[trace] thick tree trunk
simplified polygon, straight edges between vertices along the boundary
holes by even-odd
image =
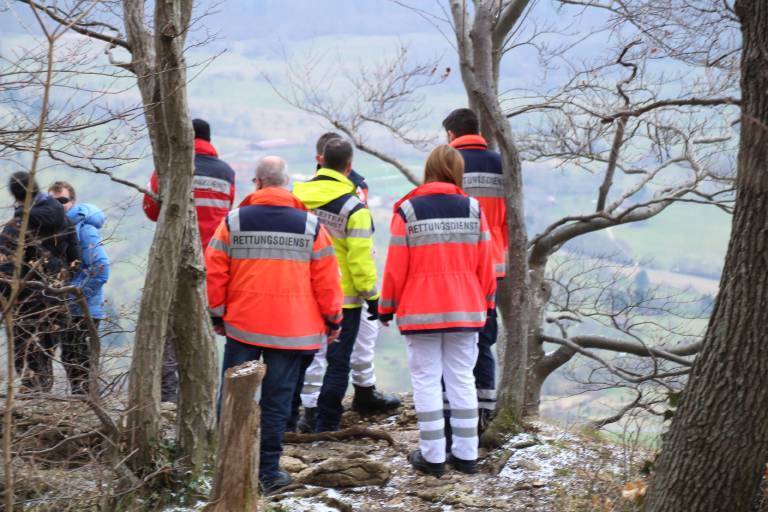
[[[192,3],[186,0],[170,2],[163,0],[156,1],[154,16],[155,33],[151,36],[145,27],[144,2],[140,0],[123,0],[125,25],[132,51],[132,62],[141,94],[161,192],[162,207],[153,240],[139,312],[130,373],[128,426],[130,430],[130,448],[137,451],[131,461],[133,467],[141,471],[152,470],[158,432],[160,388],[160,369],[163,343],[169,328],[169,309],[173,307],[182,252],[185,242],[184,232],[194,220],[188,214],[194,172],[192,127],[188,112],[186,90],[186,67],[183,56],[184,41]]]
[[[768,94],[768,4],[763,0],[737,0],[736,11],[742,22],[743,48],[741,72],[742,107],[741,137],[737,176],[737,197],[732,226],[732,232],[716,306],[709,324],[702,351],[694,366],[690,379],[663,445],[645,507],[647,511],[672,511],[705,512],[750,510],[757,496],[768,458],[768,389],[764,382],[768,373],[768,346],[765,341],[765,330],[768,323],[768,274],[765,269],[768,250]]]
[[[260,422],[259,407],[255,400],[255,396],[265,374],[266,366],[255,360],[227,370],[224,377],[219,432],[219,443],[211,501],[206,508],[206,512],[251,511],[257,510],[258,502],[259,428]]]
[[[545,380],[552,372],[545,363],[546,359],[542,339],[544,324],[544,318],[551,293],[545,277],[546,262],[541,262],[537,264],[531,264],[529,288],[531,295],[529,319],[530,318],[529,330],[527,340],[527,359],[524,408],[525,415],[538,416],[541,397],[541,390]]]
[[[215,341],[207,312],[207,299],[205,291],[205,271],[196,219],[193,225],[188,225],[186,238],[188,242],[183,249],[174,305],[172,338],[178,363],[179,383],[179,401],[177,419],[177,437],[180,458],[187,464],[191,464],[194,473],[199,473],[205,464],[211,461],[215,436],[215,405],[217,374]],[[188,213],[191,219],[196,218],[194,206],[190,200]]]

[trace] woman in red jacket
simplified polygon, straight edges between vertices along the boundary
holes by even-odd
[[[415,404],[420,432],[419,449],[407,457],[415,469],[437,476],[444,474],[446,457],[443,407],[442,378],[451,410],[452,450],[448,463],[458,471],[476,473],[478,407],[473,370],[478,353],[477,334],[484,324],[488,310],[494,308],[495,280],[490,232],[477,200],[466,195],[461,188],[464,163],[459,151],[443,144],[432,152],[426,163],[424,183],[395,204],[391,228],[391,237],[385,270],[382,296],[379,304],[380,318],[386,325],[395,315],[401,333],[405,335]]]

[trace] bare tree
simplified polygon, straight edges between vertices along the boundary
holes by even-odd
[[[742,118],[737,178],[737,194],[730,242],[721,283],[721,290],[704,340],[702,352],[696,362],[669,431],[664,438],[662,451],[644,509],[649,511],[676,510],[704,511],[719,510],[751,510],[756,502],[768,457],[768,410],[765,406],[767,388],[758,384],[768,371],[768,358],[765,352],[764,331],[767,320],[763,297],[768,286],[764,269],[766,234],[768,176],[765,171],[768,154],[768,108],[764,94],[768,86],[768,40],[765,29],[768,22],[768,6],[761,1],[737,0],[736,11],[741,23],[744,44],[741,63]]]

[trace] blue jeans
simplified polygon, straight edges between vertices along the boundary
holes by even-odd
[[[261,409],[261,437],[259,471],[259,477],[262,482],[272,482],[278,475],[283,436],[291,413],[291,406],[296,386],[304,379],[301,373],[301,362],[310,351],[273,349],[246,344],[228,337],[225,345],[222,368],[222,384],[224,373],[227,369],[244,363],[262,358],[268,369],[262,382],[260,403]],[[221,400],[221,387],[220,389],[216,414],[220,414]]]
[[[496,343],[498,332],[497,313],[495,308],[489,315],[483,328],[480,330],[478,338],[478,358],[474,369],[474,373],[478,394],[479,408],[491,411],[495,409],[496,402],[495,391],[495,377],[496,363],[491,348]]]
[[[327,367],[318,400],[317,420],[316,431],[321,432],[339,430],[343,409],[342,402],[348,386],[349,376],[351,368],[350,361],[352,351],[358,333],[362,311],[362,307],[352,309],[344,309],[340,335],[338,341],[329,344],[327,351]]]

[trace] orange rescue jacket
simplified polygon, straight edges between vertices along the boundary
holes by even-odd
[[[330,237],[314,215],[306,211],[302,203],[288,191],[278,187],[269,187],[251,194],[221,222],[205,253],[207,272],[208,297],[211,316],[223,318],[227,336],[248,344],[277,349],[310,350],[319,348],[326,340],[326,321],[336,324],[341,322],[343,297],[339,279],[339,270]]]
[[[380,314],[396,314],[399,329],[403,334],[432,332],[479,331],[485,323],[487,311],[495,307],[496,281],[493,266],[491,236],[483,213],[477,200],[469,197],[458,187],[450,183],[432,182],[416,188],[395,205],[391,226],[391,238],[385,268],[382,294],[379,305]]]

